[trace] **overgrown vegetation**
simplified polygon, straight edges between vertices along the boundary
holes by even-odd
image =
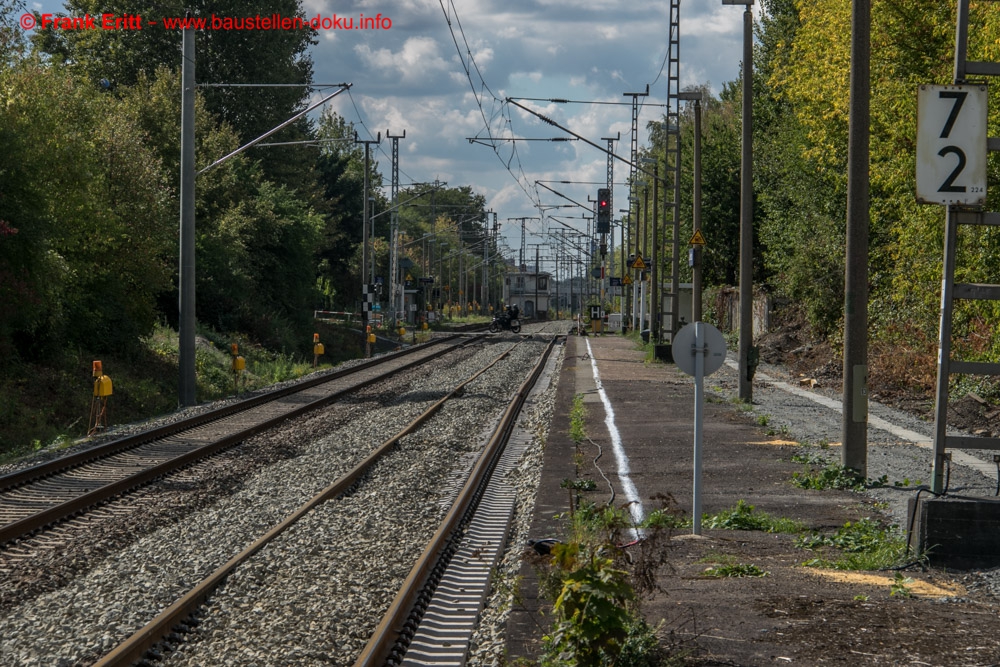
[[[876,479],[866,478],[853,469],[837,464],[830,464],[819,470],[809,470],[793,473],[792,483],[799,488],[819,490],[831,489],[861,491],[867,488],[885,486],[889,483],[886,475]]]
[[[655,590],[656,573],[667,562],[666,550],[670,532],[664,518],[671,508],[663,507],[640,526],[633,526],[627,508],[616,508],[584,503],[573,514],[563,517],[568,520],[566,541],[553,546],[551,561],[544,565],[540,583],[543,594],[552,601],[553,626],[543,639],[544,651],[539,663],[543,667],[563,667],[568,664],[586,667],[654,667],[676,664],[657,638],[657,629],[643,620],[640,607],[642,598]],[[633,531],[643,536],[636,542]]]
[[[92,355],[65,354],[65,369],[21,362],[16,373],[0,377],[0,407],[0,462],[12,460],[39,450],[62,448],[86,434],[92,393]],[[177,407],[178,347],[176,331],[159,324],[137,350],[128,355],[115,354],[101,355],[104,372],[113,379],[114,393],[109,400],[109,423],[111,427],[171,412]],[[270,350],[243,337],[230,337],[203,327],[198,332],[196,351],[197,391],[199,399],[207,401],[233,396],[236,392],[229,347],[235,341],[246,361],[246,370],[240,377],[239,392],[243,393],[306,375],[313,370],[310,360]],[[357,356],[360,345],[356,333],[321,324],[317,326],[328,352],[320,359],[320,369]],[[21,374],[33,378],[29,382]]]
[[[826,535],[816,532],[798,539],[795,545],[799,548],[813,550],[824,548],[831,548],[841,552],[842,556],[833,559],[820,557],[808,560],[804,564],[808,566],[830,568],[842,570],[880,570],[904,564],[907,558],[907,545],[905,536],[899,528],[894,526],[887,527],[869,518],[865,518],[854,522],[848,522],[832,535]]]
[[[713,515],[704,515],[702,527],[712,529],[745,530],[754,530],[772,533],[796,533],[804,530],[804,525],[798,521],[785,518],[775,517],[765,512],[758,511],[753,506],[740,499],[735,507],[729,510],[725,510]]]
[[[703,572],[701,576],[713,578],[734,578],[757,577],[764,577],[770,574],[754,564],[735,563],[710,567]]]

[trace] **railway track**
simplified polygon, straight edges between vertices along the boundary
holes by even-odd
[[[343,396],[395,374],[431,361],[479,338],[448,337],[395,354],[383,356],[344,370],[331,373],[219,409],[95,447],[55,460],[0,477],[0,545],[11,542],[80,513],[219,452],[277,424],[328,404]]]
[[[95,664],[101,667],[129,665],[140,659],[161,640],[172,633],[195,613],[209,596],[237,569],[320,505],[337,498],[363,483],[378,484],[380,479],[371,475],[366,482],[361,482],[383,458],[396,450],[403,439],[417,432],[451,401],[465,395],[467,387],[510,354],[509,348],[428,408],[402,429],[380,445],[348,473],[315,495],[163,611],[155,618]],[[553,338],[529,376],[522,384],[493,428],[487,444],[479,456],[444,520],[410,574],[358,663],[375,664],[372,660],[383,660],[408,642],[410,635],[401,621],[425,608],[419,601],[419,594],[434,582],[433,573],[444,567],[462,535],[462,529],[471,519],[472,513],[486,489],[492,472],[499,460],[525,397],[540,373],[554,342]],[[153,649],[151,657],[161,657],[165,651]]]
[[[428,374],[434,381],[409,380],[411,388],[373,388],[343,424],[311,418],[324,441],[316,443],[316,451],[302,455],[337,472],[327,479],[345,478],[393,423],[403,423],[397,412],[411,422],[417,408],[425,409],[432,394],[439,399],[444,382],[456,390],[460,373],[467,380],[472,368],[516,341],[514,360],[494,361],[493,368],[445,402],[439,413],[402,440],[334,502],[323,502],[225,578],[227,584],[213,595],[206,608],[173,627],[159,650],[173,664],[212,664],[215,643],[237,637],[237,645],[220,649],[239,663],[259,661],[263,664],[315,664],[343,654],[357,656],[444,513],[441,497],[452,495],[480,444],[484,404],[498,417],[500,398],[516,391],[509,374],[523,380],[527,358],[536,356],[544,341],[494,336],[461,363],[441,359]],[[110,559],[61,588],[0,611],[0,654],[10,656],[19,664],[51,664],[54,657],[88,665],[113,649],[122,627],[138,628],[190,590],[271,527],[278,525],[299,507],[316,493],[296,488],[314,488],[325,472],[303,472],[297,457],[261,471],[260,479],[240,483],[242,497],[205,508],[200,514],[114,552]],[[333,642],[318,659],[314,653],[287,659],[283,656],[291,637],[302,633],[302,618],[311,618],[310,625],[328,624]],[[249,604],[267,619],[264,630],[216,629],[214,625],[232,619],[229,597],[246,594],[246,586],[260,594],[257,600],[240,599],[236,608]],[[270,658],[247,655],[255,641],[267,641],[270,632],[281,645]],[[306,423],[297,421],[251,441],[284,440]],[[262,581],[276,575],[296,590],[264,589]],[[216,531],[202,543],[195,543],[196,531]],[[319,568],[308,576],[287,572],[304,567]],[[49,618],[57,631],[34,621]],[[328,585],[338,589],[323,594],[315,590]],[[236,614],[252,621],[257,612]],[[83,622],[89,609],[97,618]],[[352,626],[356,623],[368,627],[363,633]],[[280,487],[287,485],[293,492],[291,497]]]

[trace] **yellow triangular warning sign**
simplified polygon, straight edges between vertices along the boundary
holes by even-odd
[[[407,273],[405,277],[405,280],[409,282],[411,282],[414,280],[411,274]]]
[[[637,254],[635,259],[631,266],[634,269],[645,270],[647,267],[641,255],[642,254]]]
[[[622,279],[622,284],[625,285],[629,285],[633,283],[633,281],[631,277],[627,274],[626,273]]]
[[[706,242],[702,234],[700,229],[695,231],[689,242],[689,245],[706,245]]]

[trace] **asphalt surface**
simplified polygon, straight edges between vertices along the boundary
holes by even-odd
[[[742,499],[773,515],[801,519],[812,529],[828,531],[875,510],[891,522],[905,527],[907,501],[931,478],[929,442],[932,425],[901,412],[875,404],[870,405],[868,476],[874,479],[886,474],[890,485],[861,494],[837,491],[814,492],[796,488],[789,478],[804,465],[790,461],[793,453],[803,452],[803,444],[821,460],[839,464],[841,419],[836,388],[804,386],[775,367],[761,367],[755,380],[753,410],[736,404],[737,380],[735,369],[727,364],[705,381],[705,390],[701,512],[712,513],[731,508]],[[693,506],[693,380],[671,364],[648,363],[632,341],[613,335],[568,338],[531,529],[533,539],[560,536],[563,523],[557,516],[569,510],[570,496],[562,481],[592,477],[599,487],[589,496],[596,502],[628,503],[635,519],[656,507],[655,495],[669,495],[688,516]],[[528,559],[522,569],[518,603],[507,625],[507,658],[537,657],[542,636],[552,620],[539,613],[547,604],[537,596],[537,566]],[[654,623],[670,613],[671,605],[684,604],[710,626],[715,615],[718,635],[726,635],[729,620],[715,612],[726,596],[716,599],[684,584],[678,589],[663,593],[647,605],[647,615]],[[997,482],[988,465],[959,457],[950,474],[951,490],[991,497]],[[575,395],[582,395],[586,410],[585,429],[590,441],[583,446],[587,464],[577,469],[576,447],[569,436],[571,406]],[[774,646],[756,641],[744,664],[754,664]],[[747,613],[746,621],[762,634],[774,629],[770,620]],[[699,638],[713,653],[726,655],[726,636],[713,648],[710,633]],[[595,466],[590,463],[600,447],[601,455]],[[766,598],[764,587],[755,595]]]

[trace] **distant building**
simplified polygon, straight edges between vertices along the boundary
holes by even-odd
[[[503,296],[504,305],[517,305],[523,317],[535,319],[547,319],[549,315],[550,299],[551,274],[547,272],[532,272],[523,267],[519,270],[515,267],[509,267],[504,279]]]

